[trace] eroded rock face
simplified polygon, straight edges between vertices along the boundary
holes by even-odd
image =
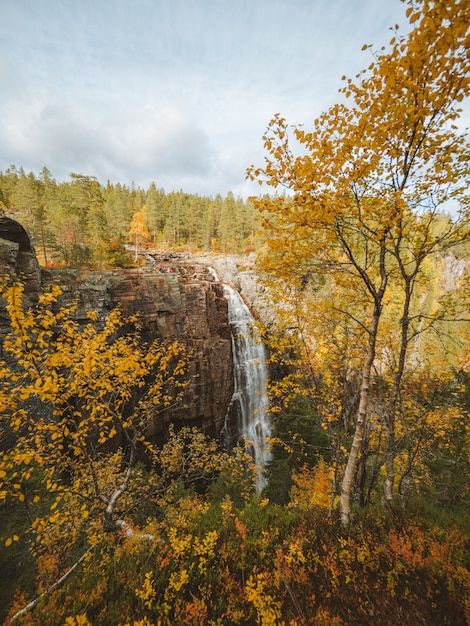
[[[48,271],[46,282],[58,282],[64,291],[59,300],[59,306],[76,303],[77,307],[74,316],[79,322],[87,322],[87,312],[98,311],[103,320],[116,305],[120,307],[125,318],[137,314],[143,342],[150,342],[156,338],[169,338],[178,340],[186,345],[191,353],[187,373],[189,383],[181,406],[167,409],[155,418],[152,434],[158,439],[166,430],[170,422],[198,427],[214,437],[218,437],[223,426],[226,412],[233,391],[233,369],[231,351],[231,334],[227,313],[227,303],[224,297],[222,285],[214,281],[207,267],[177,258],[161,268],[151,266],[142,270],[124,270],[100,273],[94,272],[82,273],[70,271]]]
[[[41,282],[40,271],[35,252],[32,246],[28,235],[24,228],[16,221],[4,216],[0,216],[0,272],[3,277],[9,277],[21,279],[24,283],[25,287],[24,295],[26,304],[30,305],[37,301]],[[0,300],[0,326],[5,325],[7,320],[4,303]]]
[[[158,438],[166,431],[170,421],[195,426],[216,437],[220,434],[233,390],[233,369],[231,351],[231,334],[227,313],[227,305],[221,284],[214,280],[208,268],[181,255],[173,254],[150,258],[147,267],[140,270],[118,270],[100,273],[65,270],[41,270],[27,234],[23,227],[13,220],[2,216],[0,220],[0,270],[2,275],[21,278],[25,283],[25,301],[28,306],[37,301],[41,287],[53,282],[61,285],[63,292],[57,307],[76,303],[75,319],[80,322],[86,322],[89,311],[97,311],[103,320],[115,306],[120,306],[125,317],[138,313],[142,340],[149,343],[156,338],[171,338],[186,344],[191,353],[187,375],[189,380],[182,406],[165,410],[155,418],[152,435]],[[0,331],[6,332],[8,318],[3,303],[0,303]]]
[[[109,275],[108,294],[112,306],[120,304],[125,316],[138,314],[142,324],[142,338],[148,341],[155,337],[171,337],[184,342],[192,352],[188,369],[189,386],[186,391],[183,408],[168,410],[161,420],[156,420],[154,426],[156,435],[169,421],[177,421],[196,426],[214,436],[218,436],[223,426],[226,412],[233,391],[233,371],[231,351],[231,331],[228,323],[227,306],[222,285],[215,282],[205,267],[181,261],[171,264],[172,273],[156,271],[131,272]]]

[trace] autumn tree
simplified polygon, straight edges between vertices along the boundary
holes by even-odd
[[[362,348],[361,381],[354,435],[342,481],[341,494],[341,520],[346,525],[350,520],[354,482],[370,419],[370,402],[375,373],[384,355],[393,348],[395,363],[381,421],[386,434],[385,455],[386,477],[384,489],[385,501],[392,505],[395,481],[395,422],[402,384],[409,362],[410,348],[417,337],[447,315],[441,308],[426,316],[420,310],[417,294],[423,287],[423,267],[428,259],[443,255],[468,237],[469,202],[468,193],[468,151],[464,136],[458,130],[459,105],[469,93],[469,41],[467,7],[464,1],[410,0],[407,15],[413,28],[406,37],[395,32],[388,49],[376,53],[368,70],[349,80],[341,91],[346,101],[336,105],[316,119],[310,132],[295,126],[292,133],[285,119],[276,114],[263,140],[268,154],[264,168],[250,167],[248,176],[275,187],[283,186],[289,190],[289,195],[255,200],[256,206],[263,216],[270,252],[261,260],[265,269],[301,287],[306,285],[312,274],[329,275],[342,295],[338,309],[357,326]],[[383,334],[381,325],[392,301],[391,294],[397,294],[399,306],[395,319],[388,318],[392,331]],[[389,336],[399,336],[396,346],[387,344]],[[442,212],[453,211],[443,224]]]
[[[31,526],[30,531],[36,538],[35,551],[48,550],[54,552],[64,568],[77,553],[93,550],[105,532],[123,530],[132,536],[129,517],[144,488],[139,462],[154,463],[161,469],[157,451],[149,437],[161,411],[170,405],[180,402],[184,386],[185,348],[175,342],[155,342],[144,346],[137,331],[124,331],[137,324],[136,318],[124,321],[116,308],[102,321],[91,313],[89,323],[80,328],[73,318],[73,309],[59,309],[56,302],[61,290],[57,286],[41,294],[37,307],[27,310],[23,307],[23,285],[2,283],[2,292],[12,331],[4,339],[0,367],[0,390],[2,446],[0,454],[0,498],[2,502],[18,501],[26,503]],[[148,493],[162,486],[157,473],[153,482],[146,487]],[[7,545],[18,538],[6,538]]]
[[[145,210],[143,209],[138,211],[133,216],[129,228],[129,238],[134,242],[134,260],[136,261],[138,257],[140,247],[144,241],[146,241],[150,236],[146,223],[146,217]]]

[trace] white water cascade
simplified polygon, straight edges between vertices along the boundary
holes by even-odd
[[[234,370],[234,389],[228,413],[237,404],[239,408],[239,431],[251,451],[257,468],[257,491],[260,492],[267,483],[262,470],[271,457],[268,440],[271,436],[271,426],[268,412],[267,379],[267,371],[264,347],[254,325],[254,319],[249,309],[238,292],[224,283],[224,294],[228,304],[228,317],[232,332],[232,347]]]

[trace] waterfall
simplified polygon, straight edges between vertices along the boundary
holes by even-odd
[[[228,317],[232,333],[232,348],[234,368],[234,389],[228,413],[236,406],[239,414],[239,431],[252,453],[257,469],[257,491],[260,492],[267,483],[262,470],[271,457],[268,440],[271,436],[271,426],[268,413],[267,378],[267,371],[264,347],[254,325],[254,318],[239,293],[228,285],[224,284],[224,294],[228,304]]]

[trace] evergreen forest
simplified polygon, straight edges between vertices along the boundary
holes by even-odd
[[[372,52],[372,64],[354,78],[345,78],[337,103],[306,126],[298,126],[275,113],[264,135],[265,163],[248,166],[247,177],[273,191],[247,200],[232,196],[209,198],[150,187],[146,190],[98,181],[94,176],[72,173],[68,182],[57,182],[45,167],[38,175],[13,166],[0,174],[0,211],[25,226],[43,267],[98,271],[135,271],[150,251],[183,251],[189,254],[237,255],[240,273],[255,258],[254,271],[271,316],[256,323],[266,348],[269,371],[269,408],[273,431],[263,490],[257,489],[257,473],[248,444],[229,450],[197,428],[171,428],[159,445],[147,437],[147,426],[165,407],[182,401],[188,362],[187,349],[171,337],[143,344],[137,318],[125,319],[117,308],[103,321],[92,311],[85,325],[76,323],[73,306],[58,306],[63,287],[54,283],[42,291],[35,306],[26,307],[23,282],[2,275],[0,291],[9,325],[0,352],[0,618],[6,624],[88,626],[214,625],[365,626],[464,626],[470,623],[470,149],[460,116],[470,93],[470,30],[466,0],[405,0],[410,29],[405,36],[394,25],[388,47]]]
[[[143,248],[240,253],[253,246],[255,223],[252,203],[236,197],[230,192],[226,196],[204,197],[179,191],[167,193],[152,183],[147,190],[116,184],[101,185],[94,176],[71,173],[69,182],[57,182],[45,166],[38,175],[13,166],[0,173],[0,209],[22,224],[30,235],[41,265],[47,266],[81,268],[128,267],[133,261],[132,255],[126,254],[126,245]]]

